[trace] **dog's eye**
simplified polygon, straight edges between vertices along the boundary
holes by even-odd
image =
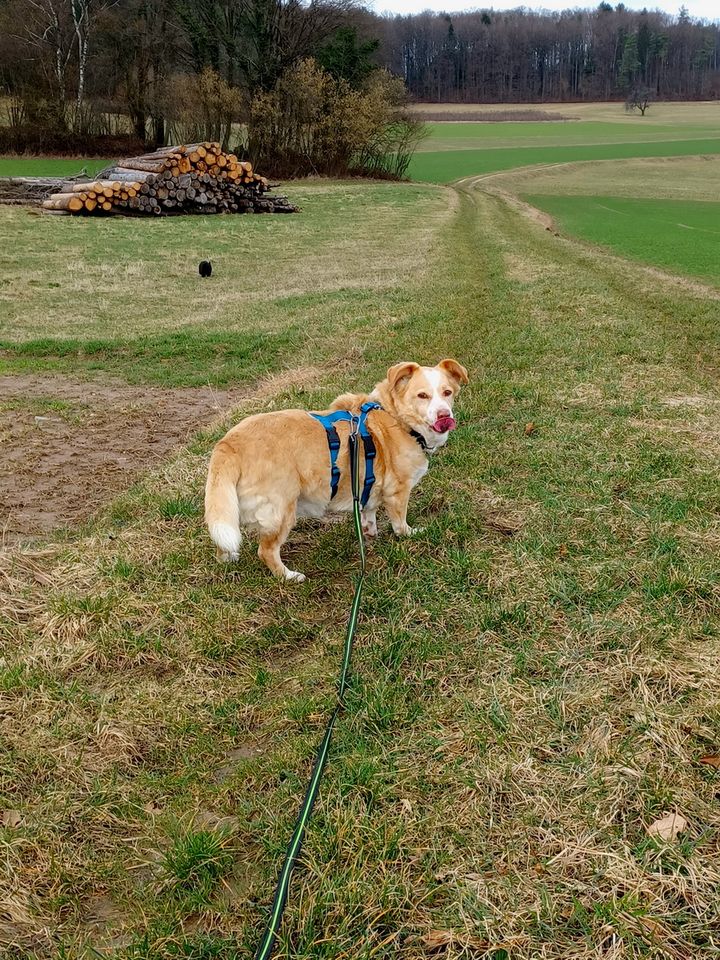
[[[447,397],[452,395],[452,391],[453,390],[447,389],[443,391],[443,396]]]
[[[429,399],[429,395],[425,392],[421,392],[417,394],[418,398],[423,399]]]

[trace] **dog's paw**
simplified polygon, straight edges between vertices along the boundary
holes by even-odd
[[[378,529],[377,524],[375,520],[371,521],[363,520],[362,523],[362,531],[365,536],[371,538],[377,537],[378,533]]]
[[[406,524],[402,527],[393,528],[396,536],[403,537],[410,537],[423,532],[425,528],[423,527],[411,527]]]
[[[297,583],[301,583],[306,580],[306,576],[300,572],[291,570],[286,568],[284,575],[284,579],[290,582]]]
[[[226,563],[237,562],[239,559],[239,553],[232,553],[223,551],[218,548],[216,555],[218,562],[225,564]]]

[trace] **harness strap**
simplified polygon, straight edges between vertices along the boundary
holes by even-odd
[[[381,409],[380,404],[370,401],[362,405],[358,428],[362,438],[365,457],[365,477],[361,500],[361,506],[366,507],[375,481],[374,466],[373,462],[376,456],[376,448],[372,437],[367,426],[367,414],[374,409]]]
[[[331,466],[331,500],[336,496],[340,479],[340,471],[337,465],[337,460],[340,447],[340,439],[334,424],[325,424],[330,452]]]
[[[362,439],[365,457],[365,478],[360,503],[363,508],[367,505],[375,480],[373,461],[376,456],[376,450],[374,442],[366,423],[367,416],[370,411],[376,409],[381,409],[380,404],[372,401],[368,401],[362,405],[359,416],[345,410],[334,411],[329,414],[321,414],[311,413],[310,415],[321,423],[326,431],[330,455],[331,473],[330,481],[331,491],[331,501],[336,496],[340,479],[340,472],[337,462],[340,446],[340,440],[335,426],[336,422],[350,422],[352,431],[357,430]]]

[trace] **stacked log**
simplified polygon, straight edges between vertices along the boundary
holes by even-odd
[[[169,213],[276,212],[293,212],[297,209],[284,197],[266,196],[271,187],[267,179],[256,174],[249,162],[240,160],[233,154],[223,152],[219,143],[206,142],[195,144],[169,147],[138,157],[123,159],[100,173],[95,181],[64,183],[60,191],[49,196],[42,205],[46,211],[55,213],[153,215]]]
[[[66,211],[70,213],[87,213],[100,212],[107,213],[127,208],[130,201],[136,198],[142,186],[140,181],[125,182],[104,179],[88,183],[74,184],[64,184],[61,192],[51,194],[43,203],[44,209],[52,211]]]

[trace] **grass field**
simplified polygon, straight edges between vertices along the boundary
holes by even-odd
[[[720,136],[716,138],[642,142],[592,143],[583,145],[523,146],[515,148],[494,147],[489,143],[472,150],[446,148],[437,152],[418,152],[413,159],[409,173],[414,180],[438,183],[447,183],[462,177],[544,164],[625,159],[644,157],[663,157],[709,155],[720,154]]]
[[[428,124],[429,135],[412,161],[410,175],[417,180],[444,183],[462,177],[512,169],[518,167],[561,162],[720,154],[720,107],[716,104],[659,104],[653,105],[645,118],[625,112],[622,104],[570,105],[543,105],[543,110],[563,107],[563,113],[578,114],[578,121],[465,123],[461,120]]]
[[[567,234],[611,250],[618,254],[671,272],[717,284],[718,278],[718,198],[720,194],[720,157],[677,157],[662,159],[641,159],[597,163],[559,164],[552,167],[512,171],[483,181],[488,189],[523,198],[553,217],[555,227]]]
[[[418,103],[410,105],[409,110],[421,117],[427,112],[452,114],[459,123],[465,116],[472,115],[478,111],[501,114],[508,111],[523,110],[533,110],[586,121],[609,121],[634,125],[638,119],[637,112],[627,112],[620,101],[573,103],[504,104],[461,104],[457,103],[433,104]],[[720,122],[720,106],[717,100],[684,102],[666,101],[653,103],[647,116],[648,121],[661,120],[676,127],[680,126],[702,124],[718,126]]]
[[[321,182],[287,185],[301,215],[140,221],[42,218],[28,210],[0,207],[0,225],[13,242],[0,253],[0,388],[20,376],[28,395],[0,401],[0,442],[12,453],[15,420],[46,415],[93,436],[96,396],[154,389],[183,411],[183,389],[208,384],[236,389],[236,407],[150,471],[86,525],[0,552],[0,849],[0,953],[12,960],[80,960],[98,954],[124,960],[250,958],[331,700],[356,554],[350,524],[302,525],[291,538],[288,560],[310,576],[300,589],[269,581],[247,543],[237,569],[216,566],[201,520],[201,487],[211,444],[238,415],[283,406],[321,407],[341,389],[369,386],[397,359],[459,357],[473,377],[459,404],[460,427],[411,502],[411,519],[426,529],[413,540],[395,541],[385,529],[373,549],[348,714],[342,719],[284,924],[280,955],[290,958],[485,958],[495,960],[714,957],[718,952],[720,685],[718,348],[717,297],[711,289],[649,272],[637,260],[717,284],[720,161],[711,156],[566,163],[584,149],[596,160],[619,149],[664,149],[665,143],[600,143],[550,129],[551,142],[534,145],[527,132],[468,133],[459,132],[422,155],[448,178],[502,170],[477,164],[506,156],[508,172],[457,187]],[[710,132],[713,105],[657,105],[686,142]],[[634,139],[637,120],[580,105],[583,121],[556,127],[624,125]],[[649,825],[675,811],[689,821],[676,839],[650,837]],[[76,172],[75,167],[0,159],[0,173]],[[60,390],[58,377],[89,379],[85,403]],[[545,229],[514,196],[553,216],[564,236]],[[514,170],[553,150],[564,166]],[[210,255],[216,268],[211,282],[197,278],[197,261]],[[488,150],[452,150],[471,135]]]
[[[659,267],[720,283],[720,203],[704,201],[640,199],[623,197],[535,196],[524,197],[528,202],[552,215],[561,230],[591,242],[607,246],[620,255],[655,265]]]
[[[23,176],[73,176],[85,169],[89,176],[93,176],[107,165],[111,161],[99,158],[66,158],[22,156],[0,156],[0,177]]]
[[[720,155],[699,157],[641,158],[619,161],[605,161],[593,163],[565,163],[526,171],[522,170],[509,171],[493,179],[494,184],[513,194],[540,194],[574,196],[608,195],[634,198],[677,199],[717,201],[720,196]]]
[[[348,713],[342,719],[283,928],[280,956],[292,958],[597,958],[713,957],[718,950],[720,679],[717,458],[720,453],[717,299],[597,254],[526,219],[500,195],[476,188],[327,183],[294,185],[301,216],[139,222],[42,219],[26,211],[0,211],[14,244],[3,252],[1,372],[123,378],[145,384],[233,383],[249,387],[238,407],[122,495],[86,527],[0,554],[3,742],[0,755],[0,840],[3,858],[0,943],[11,960],[85,957],[89,947],[122,960],[250,958],[333,692],[356,555],[350,523],[300,527],[292,537],[287,560],[310,576],[299,589],[267,579],[248,543],[237,568],[216,566],[201,520],[201,493],[208,452],[226,424],[243,414],[292,404],[317,409],[343,388],[370,386],[396,359],[458,356],[473,378],[459,405],[460,427],[411,502],[411,520],[426,527],[416,539],[396,541],[385,531],[372,550]],[[689,821],[674,841],[652,838],[647,827],[673,811]],[[194,275],[195,263],[209,251],[220,267],[207,289]],[[56,400],[57,417],[91,415]]]
[[[347,183],[341,187],[320,182],[296,184],[291,198],[302,207],[301,217],[194,218],[146,220],[43,218],[20,208],[0,208],[0,221],[17,242],[0,253],[0,343],[6,370],[115,371],[133,383],[146,382],[169,385],[224,384],[255,376],[292,357],[324,355],[334,348],[339,314],[351,330],[379,309],[376,290],[398,291],[429,253],[437,226],[450,216],[445,194],[427,186]],[[214,276],[207,284],[198,278],[198,262],[208,256],[214,262]],[[238,362],[247,365],[238,378]],[[401,234],[408,246],[395,244]]]

